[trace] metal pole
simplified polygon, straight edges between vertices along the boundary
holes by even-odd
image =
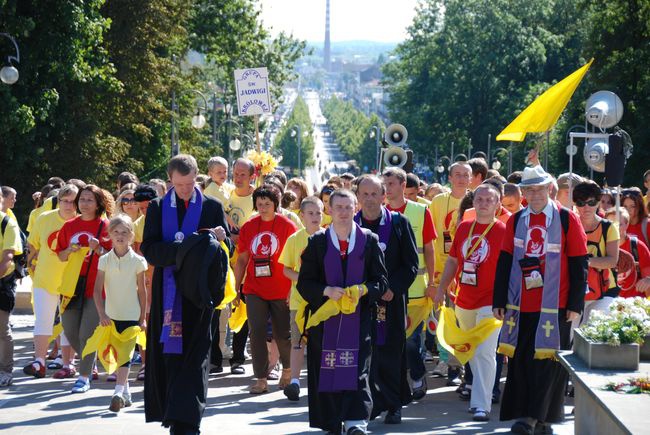
[[[491,160],[491,134],[488,134],[487,154],[489,160],[490,158]]]
[[[171,141],[171,155],[172,159],[175,155],[177,155],[179,151],[177,146],[175,134],[175,112],[176,108],[175,95],[175,90],[172,90],[171,113],[171,133],[170,137]]]
[[[379,174],[380,168],[380,164],[381,164],[380,160],[381,150],[381,129],[379,126],[375,126],[372,128],[376,129],[376,163],[377,161],[376,169]]]
[[[451,160],[452,162],[455,161],[454,148],[454,141],[452,141],[451,146]]]
[[[508,175],[510,175],[513,171],[513,166],[512,146],[512,142],[511,140],[509,145],[508,152],[508,159],[509,157],[508,166]]]
[[[550,130],[546,132],[546,139],[545,158],[545,168],[544,168],[548,173],[548,163],[549,155],[550,135]]]
[[[470,137],[468,147],[468,158],[471,158],[472,152],[472,140]]]
[[[298,127],[298,133],[299,131],[297,144],[298,146],[298,177],[300,177],[302,172],[301,171],[301,142],[302,132],[300,127]]]
[[[212,121],[212,147],[215,153],[216,152],[217,134],[217,95],[215,90],[213,93],[213,98]]]

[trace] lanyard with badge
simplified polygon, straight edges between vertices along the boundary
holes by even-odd
[[[463,270],[461,276],[461,283],[466,285],[477,286],[477,272],[479,264],[468,262],[467,259],[471,257],[474,252],[480,245],[496,222],[494,219],[487,227],[467,252],[464,257],[463,266]],[[476,219],[472,224],[469,232],[468,239],[469,243],[471,243],[474,229],[476,224]]]
[[[272,277],[271,265],[272,245],[272,241],[269,247],[269,252],[267,256],[259,258],[253,257],[255,276],[256,278],[267,277]],[[260,234],[261,224],[262,221],[260,216],[257,234]],[[271,234],[275,234],[273,232],[275,221],[275,215],[274,217],[271,229]]]
[[[452,241],[451,234],[448,227],[446,222],[443,223],[444,227],[445,227],[443,232],[444,252],[445,254],[449,254],[451,249]],[[445,222],[449,214],[449,205],[451,194],[450,192],[447,201],[446,212],[444,217]],[[451,224],[451,217],[450,219],[450,226]]]

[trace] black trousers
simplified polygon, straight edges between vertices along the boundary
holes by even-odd
[[[213,315],[212,322],[212,340],[210,362],[213,366],[222,367],[222,362],[223,356],[221,351],[220,342],[220,320],[221,310],[216,310]]]

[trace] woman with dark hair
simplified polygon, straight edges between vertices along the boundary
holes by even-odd
[[[588,263],[588,291],[585,296],[585,304],[582,319],[573,323],[576,327],[587,321],[592,310],[607,311],[614,298],[618,296],[620,289],[617,284],[613,269],[617,266],[619,247],[619,232],[618,227],[608,220],[600,217],[597,213],[600,204],[602,192],[600,186],[592,180],[587,180],[577,184],[573,191],[573,200],[585,232],[587,236],[587,247],[589,256]]]
[[[113,210],[113,200],[110,193],[93,185],[86,185],[76,196],[75,205],[80,215],[64,223],[58,234],[56,252],[61,261],[68,262],[62,282],[62,286],[72,286],[69,282],[76,282],[75,289],[61,288],[62,293],[73,294],[62,309],[62,323],[66,337],[75,351],[81,355],[88,339],[91,337],[99,323],[99,317],[93,299],[93,293],[99,257],[111,249],[111,243],[108,237],[108,220],[102,215]],[[96,355],[92,353],[81,359],[79,366],[79,377],[72,389],[72,393],[84,393],[90,389],[90,379]],[[65,275],[75,274],[77,279],[68,280]]]
[[[627,230],[628,234],[633,235],[640,239],[647,245],[648,243],[647,229],[648,225],[647,212],[643,201],[642,192],[637,188],[630,188],[622,190],[621,205],[627,209],[630,217],[629,225]]]
[[[279,384],[281,390],[290,383],[290,335],[289,310],[287,302],[292,282],[283,274],[284,266],[278,261],[287,239],[298,229],[293,222],[279,213],[280,194],[276,186],[264,184],[253,191],[253,203],[258,215],[251,218],[241,227],[237,248],[239,254],[235,268],[235,288],[239,290],[242,282],[247,307],[253,368],[257,380],[250,390],[251,394],[260,394],[268,391],[269,356],[267,346],[267,321],[270,315],[274,339],[277,344],[283,369]]]

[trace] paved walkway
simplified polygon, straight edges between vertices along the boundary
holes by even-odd
[[[116,415],[107,410],[114,384],[105,382],[106,375],[100,373],[100,380],[93,383],[91,390],[87,394],[73,395],[69,392],[74,380],[56,380],[51,378],[52,371],[48,371],[48,377],[38,380],[24,376],[21,369],[32,357],[31,329],[32,317],[27,315],[13,316],[16,362],[14,385],[7,389],[0,390],[0,432],[4,434],[32,434],[36,433],[59,434],[165,434],[166,430],[156,423],[144,423],[143,382],[131,381],[134,405]],[[252,396],[246,391],[251,382],[252,367],[249,362],[246,366],[247,375],[235,376],[226,373],[211,377],[208,404],[202,426],[202,434],[300,434],[309,431],[306,388],[302,390],[303,396],[299,402],[289,402],[273,383],[271,393],[260,396]],[[379,419],[369,425],[369,432],[375,434],[484,434],[509,432],[510,422],[498,422],[498,405],[494,407],[492,421],[485,423],[474,423],[467,411],[468,403],[460,401],[453,387],[445,387],[442,380],[429,378],[429,390],[426,398],[407,407],[403,412],[403,423],[398,426],[385,426]],[[573,419],[569,416],[568,422],[554,427],[556,434],[568,435],[573,433]],[[573,408],[567,406],[567,414]]]

